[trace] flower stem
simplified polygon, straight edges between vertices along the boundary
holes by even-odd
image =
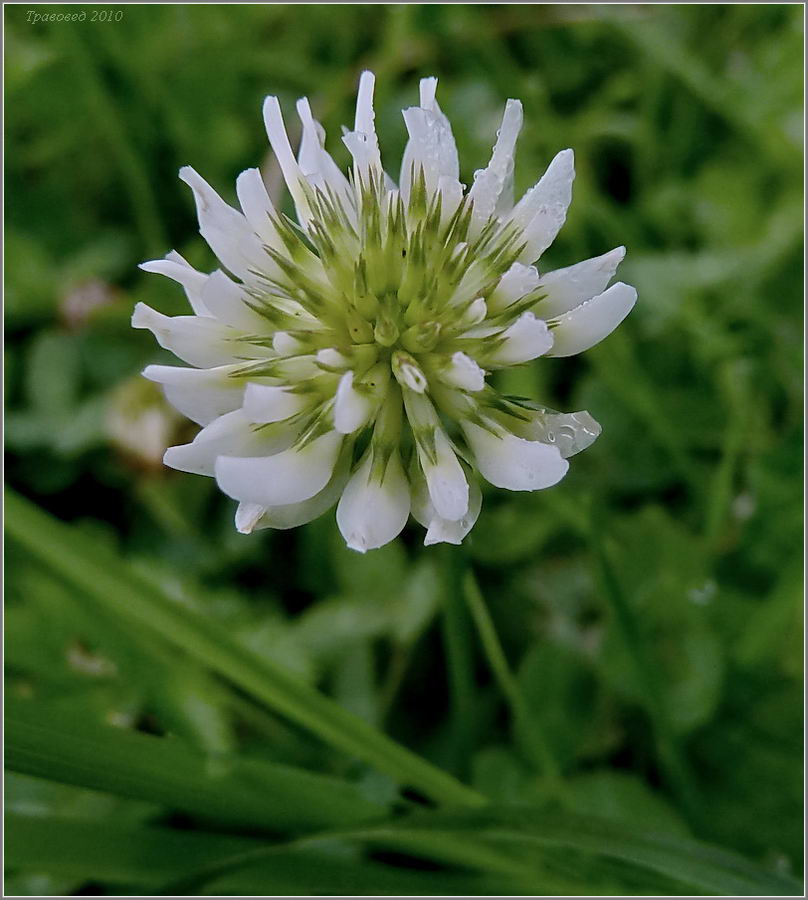
[[[473,572],[468,569],[463,580],[463,593],[492,672],[510,708],[516,728],[521,734],[532,756],[541,768],[554,799],[564,802],[565,794],[561,770],[553,752],[544,735],[538,727],[518,683],[509,666],[481,591]]]
[[[461,554],[453,547],[443,554],[443,566],[446,587],[443,608],[442,627],[450,702],[451,765],[453,770],[461,773],[469,757],[467,748],[472,745],[475,707],[470,628],[467,615],[463,606],[462,585],[464,566]]]

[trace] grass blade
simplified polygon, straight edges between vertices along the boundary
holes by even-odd
[[[34,815],[8,814],[5,823],[7,867],[15,870],[44,871],[123,883],[154,887],[171,878],[186,876],[212,862],[254,849],[261,844],[256,840],[212,833],[143,826],[123,826],[113,823]]]
[[[9,701],[6,711],[6,766],[13,771],[151,802],[222,823],[271,829],[320,828],[375,819],[384,813],[384,808],[368,801],[347,782],[292,767],[243,758],[207,758],[194,752],[182,742],[173,738],[160,738],[59,715],[35,701]]]
[[[497,871],[524,882],[526,863],[533,867],[533,890],[539,893],[546,882],[567,880],[577,872],[580,885],[567,884],[564,893],[592,894],[596,882],[609,892],[631,891],[676,894],[678,885],[695,892],[731,896],[800,896],[803,890],[796,880],[761,869],[732,852],[690,840],[633,831],[611,821],[553,812],[528,806],[503,806],[457,812],[439,811],[415,814],[396,821],[303,838],[286,847],[308,847],[337,838],[413,855],[446,865],[459,866],[469,870]],[[285,851],[281,845],[255,853],[266,856]]]
[[[528,888],[532,894],[631,894],[678,895],[692,893],[734,896],[799,896],[803,892],[796,881],[755,866],[734,853],[691,840],[634,831],[609,820],[552,812],[544,808],[512,805],[454,812],[438,811],[418,813],[392,821],[317,834],[247,852],[228,861],[216,862],[187,881],[172,885],[172,894],[197,893],[202,886],[238,884],[238,873],[246,869],[271,872],[275,861],[294,853],[348,843],[372,850],[390,851],[458,870],[497,876]]]
[[[516,728],[521,730],[535,760],[539,764],[552,792],[559,800],[564,801],[564,787],[560,768],[542,732],[538,729],[516,679],[512,673],[477,581],[470,569],[464,577],[463,591],[492,672],[510,708]]]
[[[441,835],[449,835],[457,844],[465,838],[469,865],[473,865],[475,857],[474,841],[484,841],[490,846],[506,847],[510,845],[539,848],[560,848],[620,861],[705,893],[736,895],[792,896],[802,894],[802,888],[795,880],[769,872],[750,863],[735,853],[690,840],[632,831],[614,822],[527,807],[513,806],[451,813],[439,811],[427,814],[417,814],[384,826],[374,826],[354,832],[358,839],[393,843],[403,849],[411,842],[423,851],[440,854]]]
[[[439,803],[458,806],[480,806],[486,799],[448,774],[402,746],[266,659],[260,659],[225,635],[216,623],[188,608],[181,607],[127,565],[126,561],[40,509],[29,501],[6,490],[6,533],[49,568],[104,607],[162,637],[285,717],[312,732],[328,744],[375,767],[394,778],[398,783],[412,787]]]

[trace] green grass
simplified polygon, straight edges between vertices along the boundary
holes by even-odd
[[[87,11],[85,22],[28,23],[25,6],[6,7],[6,191],[7,711],[6,892],[10,894],[799,894],[802,868],[802,125],[803,11],[799,5],[605,6],[434,6],[125,6],[121,22],[90,22],[93,7],[37,7],[38,12]],[[350,120],[357,74],[366,66],[377,73],[377,125],[388,162],[404,149],[402,109],[417,95],[417,78],[434,73],[460,149],[463,180],[485,164],[507,96],[526,105],[516,173],[517,190],[530,186],[556,151],[573,146],[578,174],[569,220],[543,264],[550,269],[626,244],[621,277],[639,288],[638,307],[616,334],[582,357],[508,371],[502,386],[560,409],[589,409],[604,431],[558,487],[534,495],[487,491],[480,520],[461,551],[421,547],[417,529],[364,558],[343,547],[331,515],[293,532],[234,533],[232,504],[207,480],[163,469],[159,448],[194,434],[137,373],[165,356],[127,322],[138,299],[174,315],[185,310],[181,291],[135,266],[174,247],[203,269],[213,267],[177,169],[191,163],[230,200],[237,172],[259,163],[273,173],[259,114],[264,95],[277,92],[286,106],[305,93],[333,139]],[[159,422],[154,448],[142,442],[144,410]],[[348,152],[329,141],[340,164]]]

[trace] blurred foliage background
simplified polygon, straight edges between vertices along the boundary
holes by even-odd
[[[800,873],[802,843],[802,23],[802,5],[578,6],[572,5],[252,6],[224,5],[123,6],[121,21],[89,21],[102,7],[36,7],[37,12],[87,12],[85,22],[30,23],[24,6],[6,6],[6,476],[13,489],[70,526],[61,528],[28,505],[9,507],[6,632],[7,693],[21,719],[8,720],[7,741],[50,748],[55,761],[36,764],[22,751],[7,784],[9,894],[181,891],[182,879],[222,854],[248,851],[265,831],[276,837],[345,822],[365,803],[382,812],[397,802],[394,780],[332,749],[224,681],[199,658],[130,623],[136,581],[209,623],[245,654],[285,669],[496,802],[563,808],[673,839],[689,836],[734,850],[773,873]],[[477,526],[458,553],[420,547],[419,528],[364,558],[342,547],[331,513],[296,532],[235,533],[231,503],[210,480],[163,469],[162,450],[194,434],[138,373],[149,362],[165,362],[150,336],[128,327],[136,300],[179,315],[186,304],[180,288],[135,267],[174,248],[204,270],[214,267],[177,169],[190,163],[232,201],[235,175],[259,161],[270,183],[280,187],[259,116],[263,96],[277,92],[287,110],[304,94],[329,132],[329,149],[346,165],[338,127],[351,121],[357,75],[366,66],[377,73],[377,129],[391,170],[405,143],[400,110],[416,98],[418,76],[438,74],[440,102],[452,121],[466,183],[486,163],[506,97],[520,97],[526,109],[516,171],[517,191],[531,185],[557,150],[574,147],[578,172],[571,215],[542,267],[564,266],[625,243],[621,278],[638,287],[640,303],[618,332],[582,358],[537,363],[508,374],[503,386],[565,410],[589,409],[604,431],[559,487],[532,495],[489,491]],[[299,855],[194,882],[193,892],[385,892],[441,892],[447,860],[335,842],[314,858]],[[584,852],[532,850],[549,893],[647,890],[616,864],[601,871]],[[307,815],[304,790],[278,802],[268,764],[295,766],[351,783],[342,813]],[[478,604],[465,605],[452,572],[472,565],[510,669],[503,669]],[[93,598],[65,574],[72,565],[92,570],[95,549],[114,564]],[[163,788],[127,786],[127,766],[147,766],[151,754]],[[501,892],[503,882],[481,881],[460,891]],[[250,780],[235,783],[233,765],[256,766]],[[166,736],[120,745],[134,731]]]

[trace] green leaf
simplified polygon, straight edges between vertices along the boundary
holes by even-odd
[[[571,810],[580,815],[590,815],[613,820],[633,829],[646,829],[650,834],[688,836],[689,830],[683,820],[660,794],[652,790],[648,784],[635,775],[625,772],[604,769],[584,773],[570,779],[567,783],[567,795],[571,801]]]
[[[161,727],[199,746],[205,752],[223,753],[233,749],[232,727],[224,709],[228,692],[206,669],[130,624],[101,609],[89,609],[62,581],[24,556],[16,563],[12,602],[7,605],[7,635],[10,640],[7,662],[16,674],[24,677],[34,691],[65,710],[74,704],[80,714],[106,700],[105,716],[141,711],[156,714]],[[40,625],[44,619],[50,623],[45,635]]]
[[[290,851],[314,850],[349,844],[411,856],[416,867],[423,867],[423,861],[466,872],[479,872],[521,883],[533,894],[549,893],[636,893],[679,894],[687,892],[732,895],[800,895],[798,882],[756,867],[733,853],[682,838],[638,832],[606,819],[549,812],[545,809],[516,805],[458,812],[424,812],[376,825],[307,836],[291,843],[274,845],[251,853],[249,860],[238,858],[212,866],[189,883],[173,886],[172,893],[198,892],[199,885],[222,886],[246,864],[259,866],[259,871],[272,872],[275,860],[283,860]]]
[[[178,739],[153,737],[63,715],[44,704],[20,700],[9,701],[6,712],[6,760],[9,770],[167,806],[213,821],[273,829],[316,827],[377,818],[384,808],[366,800],[355,787],[337,779],[286,766],[243,757],[206,757],[195,753]]]
[[[68,896],[77,892],[82,885],[83,879],[72,876],[52,876],[46,873],[38,872],[20,872],[8,873],[4,880],[4,888],[8,896],[31,896],[35,897],[54,896]]]
[[[764,662],[770,662],[792,672],[801,679],[802,648],[803,582],[802,566],[796,558],[780,575],[771,595],[764,601],[757,604],[736,644],[735,653],[739,661],[745,665]]]
[[[660,508],[649,505],[614,526],[612,549],[623,593],[636,622],[645,652],[653,656],[660,701],[673,731],[682,735],[707,722],[719,703],[724,683],[724,650],[708,618],[708,606],[716,603],[717,584],[706,564],[704,544]],[[615,616],[607,633],[604,650],[604,672],[626,696],[636,699],[646,685],[637,678],[626,644],[619,630],[619,619]],[[644,547],[640,559],[628,548]]]
[[[155,805],[113,795],[14,772],[9,770],[5,775],[5,790],[4,807],[7,814],[43,817],[51,816],[60,819],[98,820],[103,819],[109,820],[113,819],[119,824],[136,824],[152,818],[161,810]]]
[[[123,826],[116,822],[82,821],[49,816],[11,814],[6,817],[6,866],[10,869],[107,880],[113,883],[155,887],[164,881],[185,877],[216,861],[230,858],[262,846],[260,841],[207,832],[140,826]]]
[[[449,775],[400,745],[321,694],[303,684],[266,658],[260,659],[233,642],[216,624],[189,608],[179,606],[160,591],[159,587],[133,571],[125,560],[52,517],[18,495],[6,491],[6,526],[8,535],[93,601],[165,639],[291,720],[313,732],[331,746],[360,759],[442,803],[458,805],[482,805],[485,799]]]
[[[490,746],[476,753],[472,762],[472,782],[477,789],[496,802],[524,802],[538,799],[538,789],[537,780],[525,763],[507,746]]]
[[[530,714],[540,728],[560,765],[568,769],[586,751],[593,727],[593,722],[597,723],[596,684],[590,667],[580,651],[557,643],[544,642],[533,647],[523,657],[518,674],[518,682],[523,693]]]
[[[117,884],[131,884],[158,890],[165,882],[179,883],[225,863],[236,868],[206,884],[204,894],[243,895],[277,895],[340,894],[361,896],[379,894],[403,895],[442,894],[452,895],[522,894],[531,892],[523,880],[513,877],[472,872],[422,871],[362,859],[351,847],[325,846],[318,849],[286,849],[251,863],[250,856],[266,848],[260,841],[209,832],[179,831],[163,827],[123,826],[117,823],[72,820],[51,816],[11,815],[6,820],[6,859],[9,869],[26,872],[47,872],[49,876],[102,880]]]
[[[630,829],[611,821],[588,816],[581,817],[523,806],[503,806],[471,811],[419,813],[398,821],[342,834],[364,841],[421,853],[433,859],[462,863],[471,867],[488,865],[480,853],[480,845],[502,849],[517,848],[530,852],[559,848],[629,865],[641,872],[650,873],[702,892],[729,895],[798,895],[802,893],[800,885],[792,879],[772,873],[753,865],[734,853],[682,838],[656,835]]]
[[[467,896],[506,895],[532,895],[536,885],[517,877],[500,874],[439,870],[428,871],[382,864],[374,861],[345,859],[337,855],[307,851],[289,851],[246,866],[207,883],[201,893],[208,895],[242,896],[267,895],[417,896],[426,895]],[[545,885],[549,894],[556,885],[548,879]]]

